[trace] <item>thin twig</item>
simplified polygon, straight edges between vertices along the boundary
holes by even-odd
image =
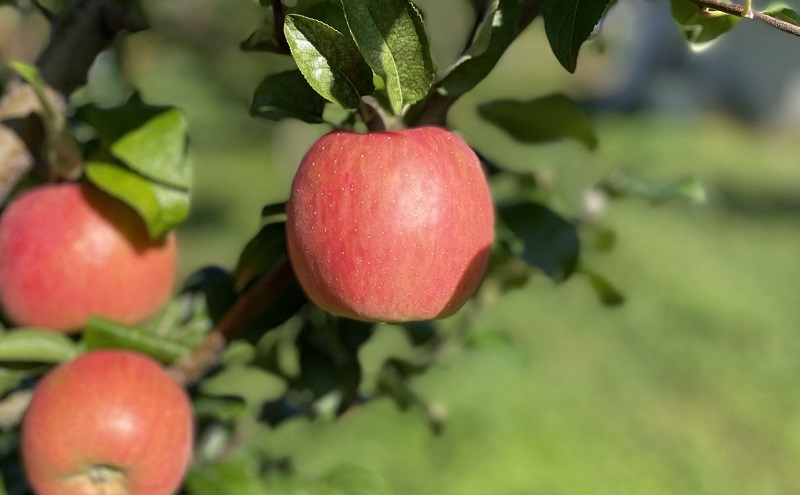
[[[800,36],[800,26],[784,21],[772,16],[759,11],[751,10],[746,15],[746,17],[757,19],[767,23],[772,26],[782,31],[792,34],[796,36]],[[725,13],[731,15],[742,17],[745,13],[745,8],[740,5],[726,3],[720,0],[690,0],[695,4],[702,8]]]

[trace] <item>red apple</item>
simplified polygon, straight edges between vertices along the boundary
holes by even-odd
[[[40,186],[23,193],[7,207],[0,218],[0,303],[7,318],[19,326],[39,327],[66,332],[79,330],[91,315],[96,314],[127,324],[139,323],[159,310],[170,296],[176,274],[176,240],[173,232],[161,240],[151,240],[143,221],[134,210],[124,203],[89,185],[76,183]]]
[[[310,299],[323,309],[338,315],[370,321],[398,322],[442,318],[450,315],[460,308],[476,290],[485,271],[493,239],[494,213],[488,185],[479,160],[469,146],[457,135],[441,128],[425,127],[398,131],[361,134],[347,131],[335,131],[324,136],[313,145],[302,161],[295,177],[287,207],[287,239],[289,256],[297,278]]]
[[[22,424],[21,450],[24,469],[33,490],[39,495],[169,495],[177,491],[191,459],[193,432],[192,406],[185,391],[158,363],[143,355],[124,350],[102,350],[87,353],[52,370],[37,385]]]

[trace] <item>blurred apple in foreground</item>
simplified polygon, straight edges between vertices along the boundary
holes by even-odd
[[[39,186],[23,193],[7,207],[0,218],[0,304],[7,318],[19,326],[39,327],[66,332],[79,330],[92,314],[96,314],[126,324],[136,324],[157,312],[170,296],[176,273],[176,240],[173,232],[161,240],[150,240],[144,223],[135,211],[124,203],[89,185],[76,183]]]
[[[52,370],[36,385],[32,401],[23,420],[21,445],[23,464],[31,486],[38,495],[171,495],[178,490],[191,458],[193,431],[191,403],[183,388],[156,362],[145,356],[130,351],[102,350],[85,354]]]
[[[287,206],[287,238],[289,255],[296,275],[307,295],[321,308],[338,315],[370,321],[402,322],[446,317],[458,310],[476,290],[485,271],[493,239],[494,213],[486,178],[478,157],[460,137],[441,128],[425,127],[403,130],[361,134],[345,131],[336,131],[323,136],[306,154],[296,174]]]

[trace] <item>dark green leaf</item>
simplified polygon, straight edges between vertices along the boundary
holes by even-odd
[[[346,20],[356,44],[362,55],[374,72],[383,79],[394,114],[400,114],[405,106],[425,97],[430,89],[436,72],[431,58],[429,45],[420,13],[410,0],[342,0]]]
[[[515,237],[511,249],[530,265],[538,269],[556,281],[564,281],[576,270],[580,249],[579,240],[575,226],[551,210],[540,204],[529,202],[502,206],[498,210],[499,218]]]
[[[240,44],[240,48],[245,51],[261,50],[265,51],[280,52],[280,45],[276,34],[274,13],[271,3],[263,9],[265,15],[261,26],[256,30],[244,41]]]
[[[699,6],[690,0],[672,0],[672,14],[674,18],[679,25],[686,39],[692,43],[706,43],[714,40],[731,29],[741,18],[737,16],[730,15],[720,12],[705,12],[701,10]]]
[[[111,348],[128,349],[148,355],[163,363],[169,364],[189,353],[190,348],[175,341],[161,336],[132,327],[128,327],[100,317],[93,317],[87,322],[82,335],[83,341],[88,350]]]
[[[188,192],[153,182],[138,174],[125,168],[108,163],[96,162],[88,162],[85,168],[87,178],[95,185],[115,197],[123,201],[135,209],[143,219],[152,238],[159,238],[181,223],[188,217],[190,205],[190,197]]]
[[[302,73],[298,70],[293,70],[270,75],[256,89],[250,107],[250,113],[255,116],[271,120],[278,120],[289,117],[294,118],[310,123],[319,123],[323,121],[322,117],[326,101],[322,96],[309,85]]]
[[[584,266],[578,268],[578,272],[587,277],[592,287],[602,303],[607,306],[619,306],[625,302],[625,297],[608,279],[594,271],[589,269]]]
[[[174,108],[153,117],[140,127],[122,136],[111,147],[111,153],[131,168],[144,176],[168,186],[188,190],[191,185],[191,170],[186,156],[187,134],[187,123],[181,111]]]
[[[78,355],[79,351],[76,344],[64,334],[38,329],[17,329],[0,334],[0,362],[27,362],[60,363],[71,359]]]
[[[254,279],[271,269],[280,261],[287,256],[285,233],[285,226],[283,222],[265,224],[261,229],[248,243],[240,255],[234,274],[234,279],[237,290],[242,290]]]
[[[481,105],[478,112],[481,116],[504,130],[517,140],[527,143],[539,143],[563,139],[573,139],[583,143],[590,151],[597,147],[598,139],[589,120],[568,97],[561,94],[554,94],[524,102],[508,100],[497,101]]]
[[[312,88],[325,98],[348,108],[355,108],[359,105],[361,96],[370,94],[374,91],[372,70],[364,61],[349,34],[340,32],[319,20],[303,16],[292,14],[287,17],[284,27],[285,34],[294,58],[300,70]]]
[[[800,26],[800,14],[790,8],[784,4],[776,4],[768,7],[763,13],[770,16],[796,26]]]
[[[309,2],[306,0],[299,5],[294,13],[320,21],[332,27],[339,32],[345,35],[352,41],[352,37],[349,30],[340,1],[338,0],[313,0]]]
[[[520,12],[520,4],[518,0],[493,0],[481,21],[477,29],[468,49],[454,65],[437,85],[437,89],[444,94],[456,96],[463,94],[472,89],[488,75],[508,47],[517,35],[517,24]]]
[[[542,15],[544,19],[546,35],[553,52],[563,67],[573,73],[577,66],[577,57],[582,44],[587,40],[598,23],[609,4],[609,0],[542,0]]]

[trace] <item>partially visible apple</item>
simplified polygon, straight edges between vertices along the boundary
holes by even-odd
[[[173,232],[161,240],[151,240],[143,221],[131,207],[90,185],[77,183],[39,186],[22,194],[7,207],[0,218],[0,305],[8,319],[17,325],[39,327],[66,332],[79,330],[91,315],[96,314],[127,324],[136,324],[157,312],[170,296],[176,273],[176,240]]]
[[[31,403],[23,419],[21,445],[23,466],[31,486],[38,495],[170,495],[177,492],[191,459],[193,435],[193,422],[191,404],[185,391],[158,363],[147,357],[133,352],[120,350],[101,350],[87,353],[52,370],[36,385]]]
[[[310,299],[323,309],[338,315],[370,321],[398,322],[442,318],[450,315],[460,308],[476,290],[485,271],[493,239],[494,218],[493,205],[485,175],[479,160],[469,146],[457,135],[442,128],[425,127],[397,131],[360,134],[346,131],[335,131],[324,136],[313,145],[302,161],[295,177],[287,207],[287,237],[289,256],[297,278]]]

